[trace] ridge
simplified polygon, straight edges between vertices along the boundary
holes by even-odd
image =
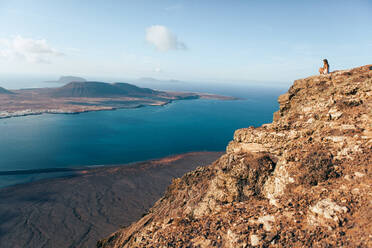
[[[278,97],[279,109],[273,116],[273,122],[256,128],[250,127],[236,130],[234,138],[227,146],[226,153],[209,166],[198,168],[173,181],[162,198],[161,197],[143,218],[129,226],[121,229],[97,243],[97,247],[309,247],[372,247],[372,131],[372,64],[360,67],[296,80],[287,93]]]

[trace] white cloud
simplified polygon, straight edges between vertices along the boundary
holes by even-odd
[[[37,39],[24,38],[21,36],[16,36],[12,39],[0,39],[0,58],[11,59],[22,59],[32,63],[50,63],[51,58],[63,55],[63,54],[50,46],[45,39],[41,39],[37,40]]]
[[[186,49],[186,45],[182,42],[178,40],[177,36],[170,31],[167,27],[159,25],[155,25],[146,29],[146,40],[150,43],[154,45],[159,51],[180,50],[184,50]]]

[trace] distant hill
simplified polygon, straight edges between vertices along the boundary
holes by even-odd
[[[113,85],[121,89],[122,90],[126,91],[127,93],[134,94],[149,94],[160,93],[157,91],[153,90],[149,88],[143,88],[136,86],[132,84],[126,83],[114,83]]]
[[[171,91],[192,91],[200,89],[200,83],[194,83],[194,84],[190,82],[182,81],[172,79],[168,80],[164,80],[147,77],[148,78],[140,78],[133,81],[136,85],[143,87],[149,87],[155,89]]]
[[[15,94],[15,93],[4,88],[0,87],[0,94]]]
[[[116,83],[112,84],[101,82],[95,82],[90,81],[86,82],[71,82],[64,86],[58,88],[48,93],[54,97],[106,97],[125,96],[147,96],[156,95],[161,92],[156,91],[146,88],[141,88],[131,84],[125,83]]]
[[[86,82],[87,80],[83,78],[79,77],[71,76],[62,76],[56,81],[46,81],[52,83],[56,83],[67,84],[73,82]]]
[[[144,78],[140,78],[136,81],[140,82],[153,83],[174,83],[178,84],[179,83],[184,83],[181,81],[172,79],[168,80],[161,80],[149,77],[142,77]]]

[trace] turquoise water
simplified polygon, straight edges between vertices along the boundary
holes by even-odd
[[[0,120],[0,171],[24,170],[118,164],[163,157],[168,155],[193,151],[220,151],[225,149],[228,143],[232,138],[235,129],[251,126],[258,126],[272,121],[272,114],[278,107],[276,99],[280,92],[267,90],[247,93],[236,92],[235,96],[246,97],[242,100],[229,101],[209,100],[191,100],[177,101],[162,107],[152,106],[142,108],[92,112],[75,115],[54,115],[50,114],[20,117]],[[41,174],[0,176],[0,187],[58,175],[57,173]]]

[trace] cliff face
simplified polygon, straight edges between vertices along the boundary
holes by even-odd
[[[284,247],[372,247],[372,69],[372,65],[296,80],[287,93],[279,97],[280,110],[274,114],[274,121],[257,128],[246,128],[235,131],[234,140],[228,145],[226,154],[207,167],[201,167],[173,181],[165,194],[142,219],[98,242],[98,247]]]

